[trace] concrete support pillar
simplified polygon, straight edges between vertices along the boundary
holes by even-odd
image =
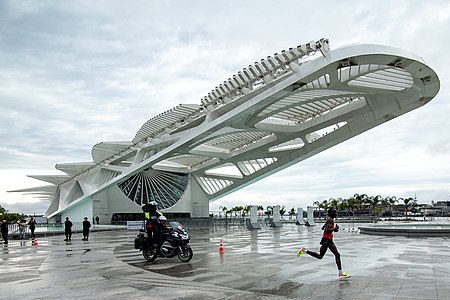
[[[273,207],[273,218],[271,223],[271,227],[282,227],[281,221],[280,206],[278,205]]]
[[[310,206],[308,206],[307,209],[307,220],[305,225],[310,226],[314,226],[317,224],[314,221],[314,217],[313,210],[314,212],[314,207]]]
[[[258,221],[257,211],[257,207],[255,206],[251,206],[250,209],[250,217],[248,221],[247,222],[247,228],[250,229],[260,229],[261,227]]]
[[[303,208],[297,208],[296,223],[296,225],[305,225],[304,219],[303,216]]]

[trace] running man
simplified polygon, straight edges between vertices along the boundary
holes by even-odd
[[[342,271],[342,267],[341,263],[340,254],[338,251],[336,246],[333,241],[333,232],[338,232],[339,228],[337,224],[335,226],[334,219],[337,215],[337,212],[335,208],[332,207],[327,210],[328,215],[325,223],[322,228],[324,231],[323,236],[320,243],[321,245],[319,253],[311,251],[304,247],[301,247],[297,254],[298,257],[303,254],[306,253],[318,259],[322,259],[326,253],[328,249],[334,254],[336,263],[339,273],[339,278],[348,278],[352,275],[346,273]]]

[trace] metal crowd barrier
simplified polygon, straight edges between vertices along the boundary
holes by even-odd
[[[35,235],[38,236],[44,236],[51,235],[64,234],[64,223],[49,223],[47,224],[36,224]],[[90,232],[106,231],[121,230],[126,230],[126,225],[106,225],[91,224]],[[9,234],[11,238],[15,238],[19,237],[19,228],[18,224],[9,224],[8,229],[9,227]],[[83,228],[82,222],[72,222],[73,226],[72,227],[72,233],[78,233],[82,232]],[[31,232],[28,225],[27,226],[25,231],[27,239],[30,236]]]

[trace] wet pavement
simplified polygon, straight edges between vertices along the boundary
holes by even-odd
[[[264,227],[259,230],[236,229],[224,231],[191,230],[191,243],[194,253],[193,259],[187,263],[182,263],[176,258],[159,258],[154,262],[146,262],[140,252],[132,247],[137,231],[92,232],[89,242],[81,241],[81,234],[74,235],[70,243],[63,242],[63,236],[37,238],[37,246],[30,241],[11,240],[8,246],[0,246],[0,299],[251,299],[450,299],[450,245],[448,237],[411,238],[403,237],[363,235],[358,233],[354,224],[342,224],[340,232],[335,234],[335,242],[341,254],[344,271],[352,274],[351,279],[339,280],[333,254],[328,253],[321,261],[305,254],[298,258],[296,253],[300,245],[308,246],[312,250],[318,250],[321,233],[320,226],[310,227],[286,224],[281,228]],[[223,240],[224,254],[219,253],[219,240]]]

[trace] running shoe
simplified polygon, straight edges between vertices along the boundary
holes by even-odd
[[[350,278],[351,276],[352,275],[345,273],[347,272],[343,272],[339,274],[339,278]]]
[[[297,254],[297,258],[298,257],[303,254],[305,253],[305,247],[302,247],[298,250]]]

